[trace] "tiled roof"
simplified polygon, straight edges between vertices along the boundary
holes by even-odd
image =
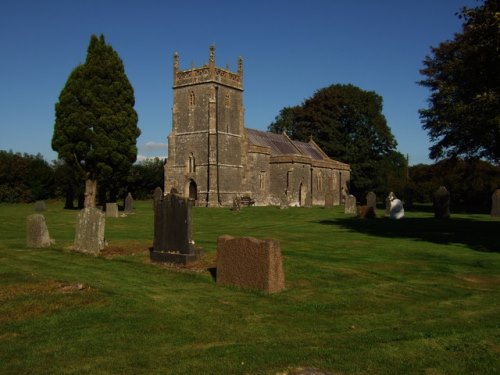
[[[297,141],[293,141],[284,134],[277,134],[269,132],[265,132],[253,129],[247,129],[246,130],[249,143],[255,145],[260,146],[269,147],[273,156],[280,155],[296,155],[307,156],[315,160],[322,160],[326,159],[320,151],[313,144]]]

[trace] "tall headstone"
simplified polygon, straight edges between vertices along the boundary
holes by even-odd
[[[352,195],[347,195],[345,199],[345,206],[344,213],[347,214],[357,214],[356,203],[356,197]]]
[[[191,214],[192,206],[192,201],[174,194],[169,194],[154,202],[154,237],[153,248],[150,253],[151,261],[186,264],[196,260],[202,255],[202,250],[195,247],[192,238],[192,218]]]
[[[492,202],[491,215],[494,216],[500,216],[500,189],[496,189],[494,193],[492,195]]]
[[[283,263],[279,241],[272,240],[260,240],[250,237],[235,238],[227,235],[218,238],[217,247],[217,266],[216,281],[218,285],[235,285],[244,288],[258,289],[270,293],[280,292],[285,289],[285,278],[283,268]]]
[[[445,219],[450,217],[450,194],[444,186],[440,186],[434,193],[434,210],[435,218],[440,219]]]
[[[100,251],[105,248],[105,241],[104,237],[105,229],[105,216],[103,212],[96,208],[90,207],[80,211],[77,217],[74,248],[75,251],[86,253],[94,255],[99,255]]]
[[[117,203],[115,202],[113,203],[106,203],[106,217],[110,217],[115,218],[119,217],[118,208]]]
[[[372,191],[370,191],[366,196],[366,205],[370,207],[373,207],[373,209],[376,209],[376,194]]]
[[[128,214],[133,212],[133,198],[130,192],[129,192],[125,199],[124,206],[124,212]]]
[[[33,214],[27,217],[26,241],[27,247],[32,248],[41,248],[50,246],[52,242],[51,241],[46,223],[45,218],[42,214]]]
[[[46,210],[46,208],[45,201],[41,200],[39,200],[35,202],[34,209],[37,212],[42,212]]]

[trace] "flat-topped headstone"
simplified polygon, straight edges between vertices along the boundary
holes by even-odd
[[[218,238],[217,247],[217,264],[216,283],[219,285],[235,285],[244,288],[258,289],[270,293],[280,292],[285,289],[285,278],[283,268],[283,263],[279,241],[272,240],[260,240],[250,237],[235,238],[227,235]]]
[[[492,195],[492,202],[491,215],[494,216],[500,216],[500,189],[496,189],[494,193]]]
[[[129,192],[125,199],[124,210],[125,213],[132,213],[133,211],[133,198],[130,192]]]
[[[110,217],[115,218],[119,217],[118,207],[116,202],[114,203],[106,203],[106,217]]]
[[[366,198],[366,205],[375,209],[376,209],[376,194],[373,192],[371,191],[367,193]]]
[[[32,248],[41,248],[50,246],[52,242],[49,235],[48,229],[46,224],[45,217],[41,214],[33,214],[28,216],[27,221],[26,237],[26,241],[27,247]]]
[[[435,191],[434,196],[434,210],[435,218],[440,219],[445,219],[450,217],[450,194],[447,189],[443,185]]]
[[[150,259],[154,261],[172,263],[179,263],[186,264],[199,258],[202,254],[202,250],[194,246],[194,242],[192,238],[192,220],[191,215],[192,201],[174,194],[168,194],[165,196],[162,195],[162,199],[155,200],[154,207],[154,237],[153,248],[150,254]]]
[[[46,210],[46,208],[45,201],[41,200],[39,200],[35,202],[34,209],[37,212],[42,212]]]
[[[80,252],[86,253],[94,255],[99,255],[100,251],[105,248],[105,241],[104,237],[105,229],[105,217],[104,213],[96,208],[85,208],[79,212],[77,219],[75,237],[74,250]]]
[[[347,214],[357,214],[356,203],[356,197],[352,195],[347,195],[345,199],[345,206],[344,213]]]

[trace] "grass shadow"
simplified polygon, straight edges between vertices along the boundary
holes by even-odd
[[[363,220],[351,217],[318,221],[322,225],[336,225],[346,229],[368,234],[373,236],[393,238],[412,238],[419,241],[426,241],[441,244],[447,244],[458,243],[463,244],[476,251],[500,253],[500,222],[492,221],[482,221],[470,219],[458,218],[452,218],[444,220],[440,220],[432,218],[405,218],[401,220],[393,220],[386,218],[382,218],[371,220]]]

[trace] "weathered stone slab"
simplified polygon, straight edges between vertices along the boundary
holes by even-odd
[[[450,217],[450,194],[447,189],[443,185],[435,191],[434,196],[434,210],[435,218],[440,219],[446,219]]]
[[[33,214],[27,217],[26,241],[27,247],[32,248],[41,248],[50,246],[53,241],[51,241],[46,223],[45,218],[42,214]]]
[[[133,212],[133,198],[130,191],[125,199],[124,206],[124,212],[127,214],[129,214]]]
[[[376,213],[374,208],[375,207],[366,205],[364,206],[358,206],[357,209],[357,216],[362,219],[369,219],[376,218]]]
[[[156,187],[153,193],[153,198],[154,202],[161,200],[163,197],[163,192],[161,188],[160,187]]]
[[[376,209],[376,194],[373,192],[371,191],[367,193],[366,198],[366,205],[375,209]]]
[[[496,189],[496,190],[492,195],[492,202],[491,215],[494,216],[500,216],[500,189]]]
[[[106,216],[107,218],[112,217],[110,218],[115,218],[119,217],[118,207],[116,202],[114,203],[106,203]]]
[[[235,285],[244,288],[258,289],[270,293],[280,292],[285,289],[285,281],[281,251],[279,242],[274,240],[260,240],[250,237],[244,237],[236,238],[226,235],[218,238],[217,249],[217,272],[216,283],[219,285]]]
[[[334,192],[332,191],[327,191],[325,194],[325,202],[324,207],[327,208],[332,208],[334,205]]]
[[[352,195],[347,195],[345,199],[345,206],[344,213],[347,214],[357,214],[356,203],[356,197]]]
[[[35,202],[34,209],[37,212],[42,212],[46,210],[46,206],[45,201],[41,200],[39,200]]]
[[[105,248],[105,241],[104,237],[105,229],[105,216],[103,212],[95,208],[89,207],[91,208],[86,208],[80,211],[77,217],[74,248],[75,251],[86,253],[94,255],[99,255],[100,251]]]

